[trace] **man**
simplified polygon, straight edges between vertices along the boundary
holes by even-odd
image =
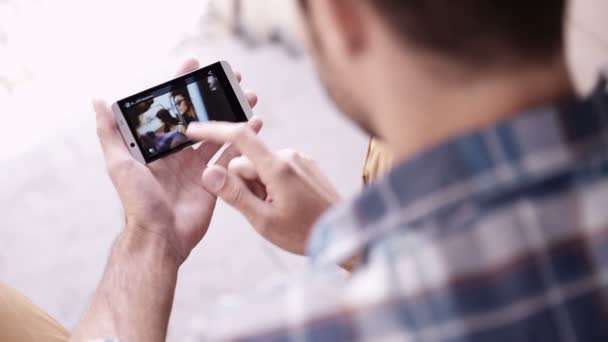
[[[133,161],[123,144],[108,106],[96,102],[100,137],[111,177],[125,207],[126,225],[113,247],[106,271],[88,310],[71,338],[76,341],[100,337],[115,337],[127,341],[159,341],[164,339],[179,267],[206,232],[217,195],[238,209],[264,237],[287,251],[312,256],[310,270],[271,290],[254,293],[212,312],[200,324],[200,340],[334,340],[497,341],[608,341],[606,289],[608,258],[608,180],[607,175],[608,97],[605,78],[588,99],[575,99],[564,56],[564,24],[565,0],[495,0],[414,0],[309,0],[300,3],[321,78],[337,105],[367,132],[385,142],[394,155],[397,167],[359,196],[328,212],[338,202],[335,193],[308,159],[294,152],[274,153],[254,133],[261,127],[258,118],[247,125],[220,123],[193,124],[189,129],[190,138],[206,141],[199,150],[187,150],[149,169]],[[217,165],[198,170],[220,144],[233,144]],[[173,174],[162,169],[178,166],[188,184],[177,183]],[[350,277],[339,276],[334,268],[338,264],[351,271]],[[236,149],[244,155],[235,159]]]
[[[185,90],[179,89],[171,92],[171,96],[178,110],[181,117],[184,120],[184,124],[186,127],[192,122],[198,121],[198,119],[190,98]]]

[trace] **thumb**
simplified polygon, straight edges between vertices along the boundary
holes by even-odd
[[[266,203],[257,197],[251,191],[246,185],[242,179],[219,166],[211,166],[205,170],[202,176],[202,182],[207,191],[217,196],[243,214],[254,226],[264,221],[266,210]]]
[[[111,164],[113,161],[120,160],[126,160],[131,158],[126,146],[121,135],[114,115],[108,105],[103,100],[93,100],[93,106],[96,113],[97,128],[97,132],[106,161],[107,164]]]

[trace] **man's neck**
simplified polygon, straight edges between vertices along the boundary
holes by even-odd
[[[519,114],[526,110],[554,103],[575,95],[575,91],[564,61],[560,60],[537,67],[522,68],[500,72],[482,78],[464,79],[458,82],[450,82],[446,85],[438,81],[418,82],[405,81],[405,85],[391,87],[396,91],[392,94],[386,94],[378,110],[382,110],[382,114],[377,116],[382,118],[382,122],[378,122],[376,127],[394,152],[398,160],[408,159],[425,150],[462,134],[493,125]]]

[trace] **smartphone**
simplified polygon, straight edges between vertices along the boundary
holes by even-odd
[[[147,164],[179,151],[194,144],[186,137],[186,129],[191,122],[221,121],[234,122],[246,122],[252,115],[252,111],[229,64],[225,60],[205,67],[116,102],[112,106],[122,136],[131,153],[138,161]]]

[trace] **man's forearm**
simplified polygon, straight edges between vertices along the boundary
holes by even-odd
[[[130,342],[139,342],[164,341],[172,305],[180,261],[174,248],[164,239],[154,234],[133,229],[126,229],[115,242],[102,280],[94,295],[90,306],[72,336],[71,341],[84,341],[97,338],[117,338]]]

